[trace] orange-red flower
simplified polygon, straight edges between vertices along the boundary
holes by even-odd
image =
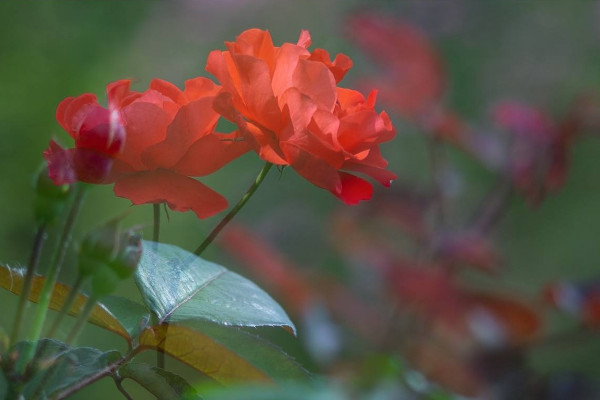
[[[184,91],[165,81],[154,79],[146,92],[136,92],[129,89],[130,81],[124,79],[107,85],[107,94],[109,106],[107,113],[124,127],[125,137],[118,147],[111,144],[110,136],[98,129],[84,130],[81,122],[91,113],[90,109],[104,109],[97,105],[95,95],[85,94],[74,99],[68,98],[59,105],[57,112],[58,122],[75,138],[76,149],[60,150],[53,143],[47,153],[49,165],[57,170],[70,169],[59,165],[66,163],[64,154],[70,151],[77,154],[88,148],[110,160],[112,165],[107,168],[99,179],[84,179],[78,172],[70,179],[98,183],[115,183],[114,191],[117,196],[128,198],[135,204],[166,202],[171,209],[178,211],[192,210],[201,218],[206,218],[226,208],[227,202],[224,197],[192,177],[209,175],[249,149],[246,143],[233,141],[233,134],[222,134],[214,131],[219,116],[212,108],[214,97],[221,88],[206,78],[195,78],[186,82]],[[53,178],[56,184],[62,181],[54,174]]]
[[[307,49],[311,42],[309,33],[303,30],[297,43],[285,43],[280,47],[274,47],[269,32],[256,29],[244,31],[234,42],[226,42],[227,51],[216,50],[210,53],[206,69],[218,78],[224,87],[215,100],[215,109],[225,117],[237,124],[243,137],[262,159],[277,165],[290,165],[301,175],[315,185],[328,190],[348,204],[354,204],[371,197],[372,187],[369,182],[345,171],[357,172],[370,176],[387,187],[396,176],[385,169],[388,162],[380,155],[379,144],[393,139],[395,131],[387,114],[374,112],[375,91],[365,99],[358,91],[336,87],[353,64],[346,55],[338,55],[332,62],[326,50],[316,49],[311,53]]]

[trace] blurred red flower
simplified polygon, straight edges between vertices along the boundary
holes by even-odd
[[[307,49],[311,42],[309,33],[303,30],[297,44],[285,43],[280,47],[274,47],[269,32],[251,28],[238,36],[235,42],[226,42],[227,51],[216,50],[210,53],[206,69],[218,78],[224,87],[215,100],[215,110],[239,126],[241,134],[262,159],[277,165],[290,165],[302,176],[317,186],[326,189],[349,205],[371,198],[372,187],[369,182],[343,170],[366,174],[387,187],[396,176],[385,169],[388,162],[380,155],[379,144],[391,140],[396,133],[387,114],[374,112],[375,91],[366,98],[357,91],[336,87],[353,64],[348,57],[340,54],[332,62],[326,50],[316,49],[311,53]]]
[[[415,27],[404,21],[373,13],[360,13],[349,19],[347,26],[349,35],[356,44],[371,57],[374,62],[380,67],[380,73],[362,84],[367,87],[376,87],[380,88],[381,99],[404,116],[418,120],[430,114],[438,107],[445,89],[445,80],[443,66],[437,52],[427,37]]]
[[[115,183],[114,192],[118,196],[130,199],[135,204],[166,202],[175,211],[191,210],[200,218],[206,218],[227,208],[226,198],[190,176],[205,176],[217,170],[249,149],[246,143],[233,140],[235,134],[222,134],[214,131],[219,116],[212,108],[214,97],[221,88],[206,78],[197,78],[186,81],[184,92],[167,81],[155,79],[144,93],[129,90],[130,81],[122,80],[107,85],[109,109],[105,114],[120,122],[120,146],[116,149],[100,122],[88,130],[83,130],[81,121],[96,108],[106,110],[97,105],[94,95],[85,94],[75,99],[66,99],[58,106],[57,117],[60,124],[76,138],[76,149],[65,150],[79,154],[87,146],[97,154],[106,155],[112,162],[97,179],[83,179],[78,172],[70,179],[96,183]],[[51,167],[65,160],[51,143],[48,160]],[[55,184],[61,180],[54,176]],[[122,131],[127,133],[124,141]]]

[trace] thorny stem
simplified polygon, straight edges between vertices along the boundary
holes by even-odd
[[[39,297],[38,304],[31,329],[28,338],[31,342],[37,342],[41,334],[42,328],[45,321],[52,292],[63,262],[64,257],[70,244],[71,234],[74,226],[87,190],[85,186],[80,184],[75,187],[75,196],[68,216],[63,228],[63,231],[58,242],[58,247],[53,255],[50,267],[46,274],[46,278]],[[35,346],[32,344],[25,348],[23,363],[29,362],[33,356],[35,351]]]
[[[210,233],[194,252],[197,255],[201,255],[204,250],[208,247],[220,232],[242,208],[251,197],[263,181],[273,164],[266,162],[264,166],[252,184],[238,202],[221,221]]]
[[[10,343],[14,344],[18,339],[19,332],[25,309],[26,304],[30,294],[33,281],[33,277],[39,263],[42,248],[47,236],[47,224],[41,224],[38,228],[35,237],[33,247],[20,296],[14,323],[10,338]]]
[[[50,337],[54,336],[62,321],[72,308],[73,304],[77,297],[80,289],[84,281],[84,277],[79,273],[75,282],[69,293],[69,294],[62,307],[59,314],[55,320],[54,320],[53,324],[48,332],[47,336]]]
[[[82,311],[79,315],[76,324],[71,331],[66,340],[66,344],[73,345],[73,342],[77,339],[94,308],[97,302],[97,298],[93,296],[87,299],[87,301]]]

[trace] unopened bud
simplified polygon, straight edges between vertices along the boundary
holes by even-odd
[[[70,185],[55,185],[49,176],[47,166],[40,170],[35,179],[34,185],[35,189],[34,212],[37,224],[51,224],[55,223],[64,210],[66,204],[68,199],[70,189]]]
[[[141,236],[135,232],[129,231],[121,234],[121,247],[119,252],[114,260],[110,265],[114,271],[121,279],[125,279],[131,276],[137,268],[142,255],[142,243]]]
[[[89,276],[97,270],[105,267],[113,261],[118,253],[119,249],[119,238],[118,221],[114,221],[88,234],[82,243],[79,258],[79,271],[82,276]]]
[[[122,218],[121,216],[89,234],[82,244],[79,261],[79,269],[81,276],[91,276],[92,295],[97,298],[109,294],[115,290],[119,282],[131,276],[136,269],[142,254],[142,243],[141,236],[133,230],[120,232],[119,223]]]

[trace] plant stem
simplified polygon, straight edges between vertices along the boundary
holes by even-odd
[[[157,366],[158,368],[165,369],[166,361],[165,353],[163,351],[159,351],[158,348],[156,353],[157,355]],[[168,324],[165,331],[165,335],[168,329]]]
[[[53,255],[52,262],[48,271],[39,297],[38,304],[31,329],[28,338],[29,341],[35,342],[39,340],[48,309],[52,292],[66,253],[70,243],[71,235],[74,226],[86,192],[86,188],[79,183],[75,188],[75,197],[58,243],[58,247]],[[23,359],[24,363],[30,361],[34,354],[35,350],[35,346],[31,345],[26,348]]]
[[[82,311],[79,315],[76,324],[71,331],[66,340],[66,343],[73,347],[74,342],[78,337],[92,312],[97,302],[97,298],[92,296],[93,297],[89,297]]]
[[[155,243],[159,243],[160,229],[160,202],[153,205],[154,214],[153,235],[153,240]],[[165,357],[163,352],[157,352],[157,356],[156,363],[157,367],[164,369],[165,365]]]
[[[159,242],[160,226],[160,203],[155,203],[157,204],[153,204],[154,215],[153,234],[153,241],[155,242]]]
[[[66,398],[85,387],[99,380],[100,379],[110,375],[115,371],[122,365],[129,361],[137,354],[138,354],[139,348],[134,348],[127,354],[120,359],[102,369],[95,374],[81,380],[72,386],[67,388],[60,392],[56,395],[52,397],[52,400],[61,400]]]
[[[118,390],[120,391],[127,400],[133,400],[133,399],[125,389],[122,385],[122,380],[124,379],[119,379],[115,378],[114,380]]]
[[[220,232],[229,222],[237,214],[250,198],[263,181],[273,164],[266,162],[264,166],[253,183],[239,201],[221,221],[210,233],[194,252],[197,255],[201,255],[204,250],[208,247]]]
[[[70,311],[82,285],[84,281],[83,275],[79,274],[78,275],[75,282],[57,317],[54,321],[53,324],[48,332],[47,337],[53,337],[62,322],[64,318]]]
[[[38,266],[42,248],[47,236],[47,228],[46,224],[42,224],[37,228],[32,251],[20,295],[14,323],[10,338],[10,343],[14,344],[18,339],[19,332],[25,309],[31,290],[34,274]]]

